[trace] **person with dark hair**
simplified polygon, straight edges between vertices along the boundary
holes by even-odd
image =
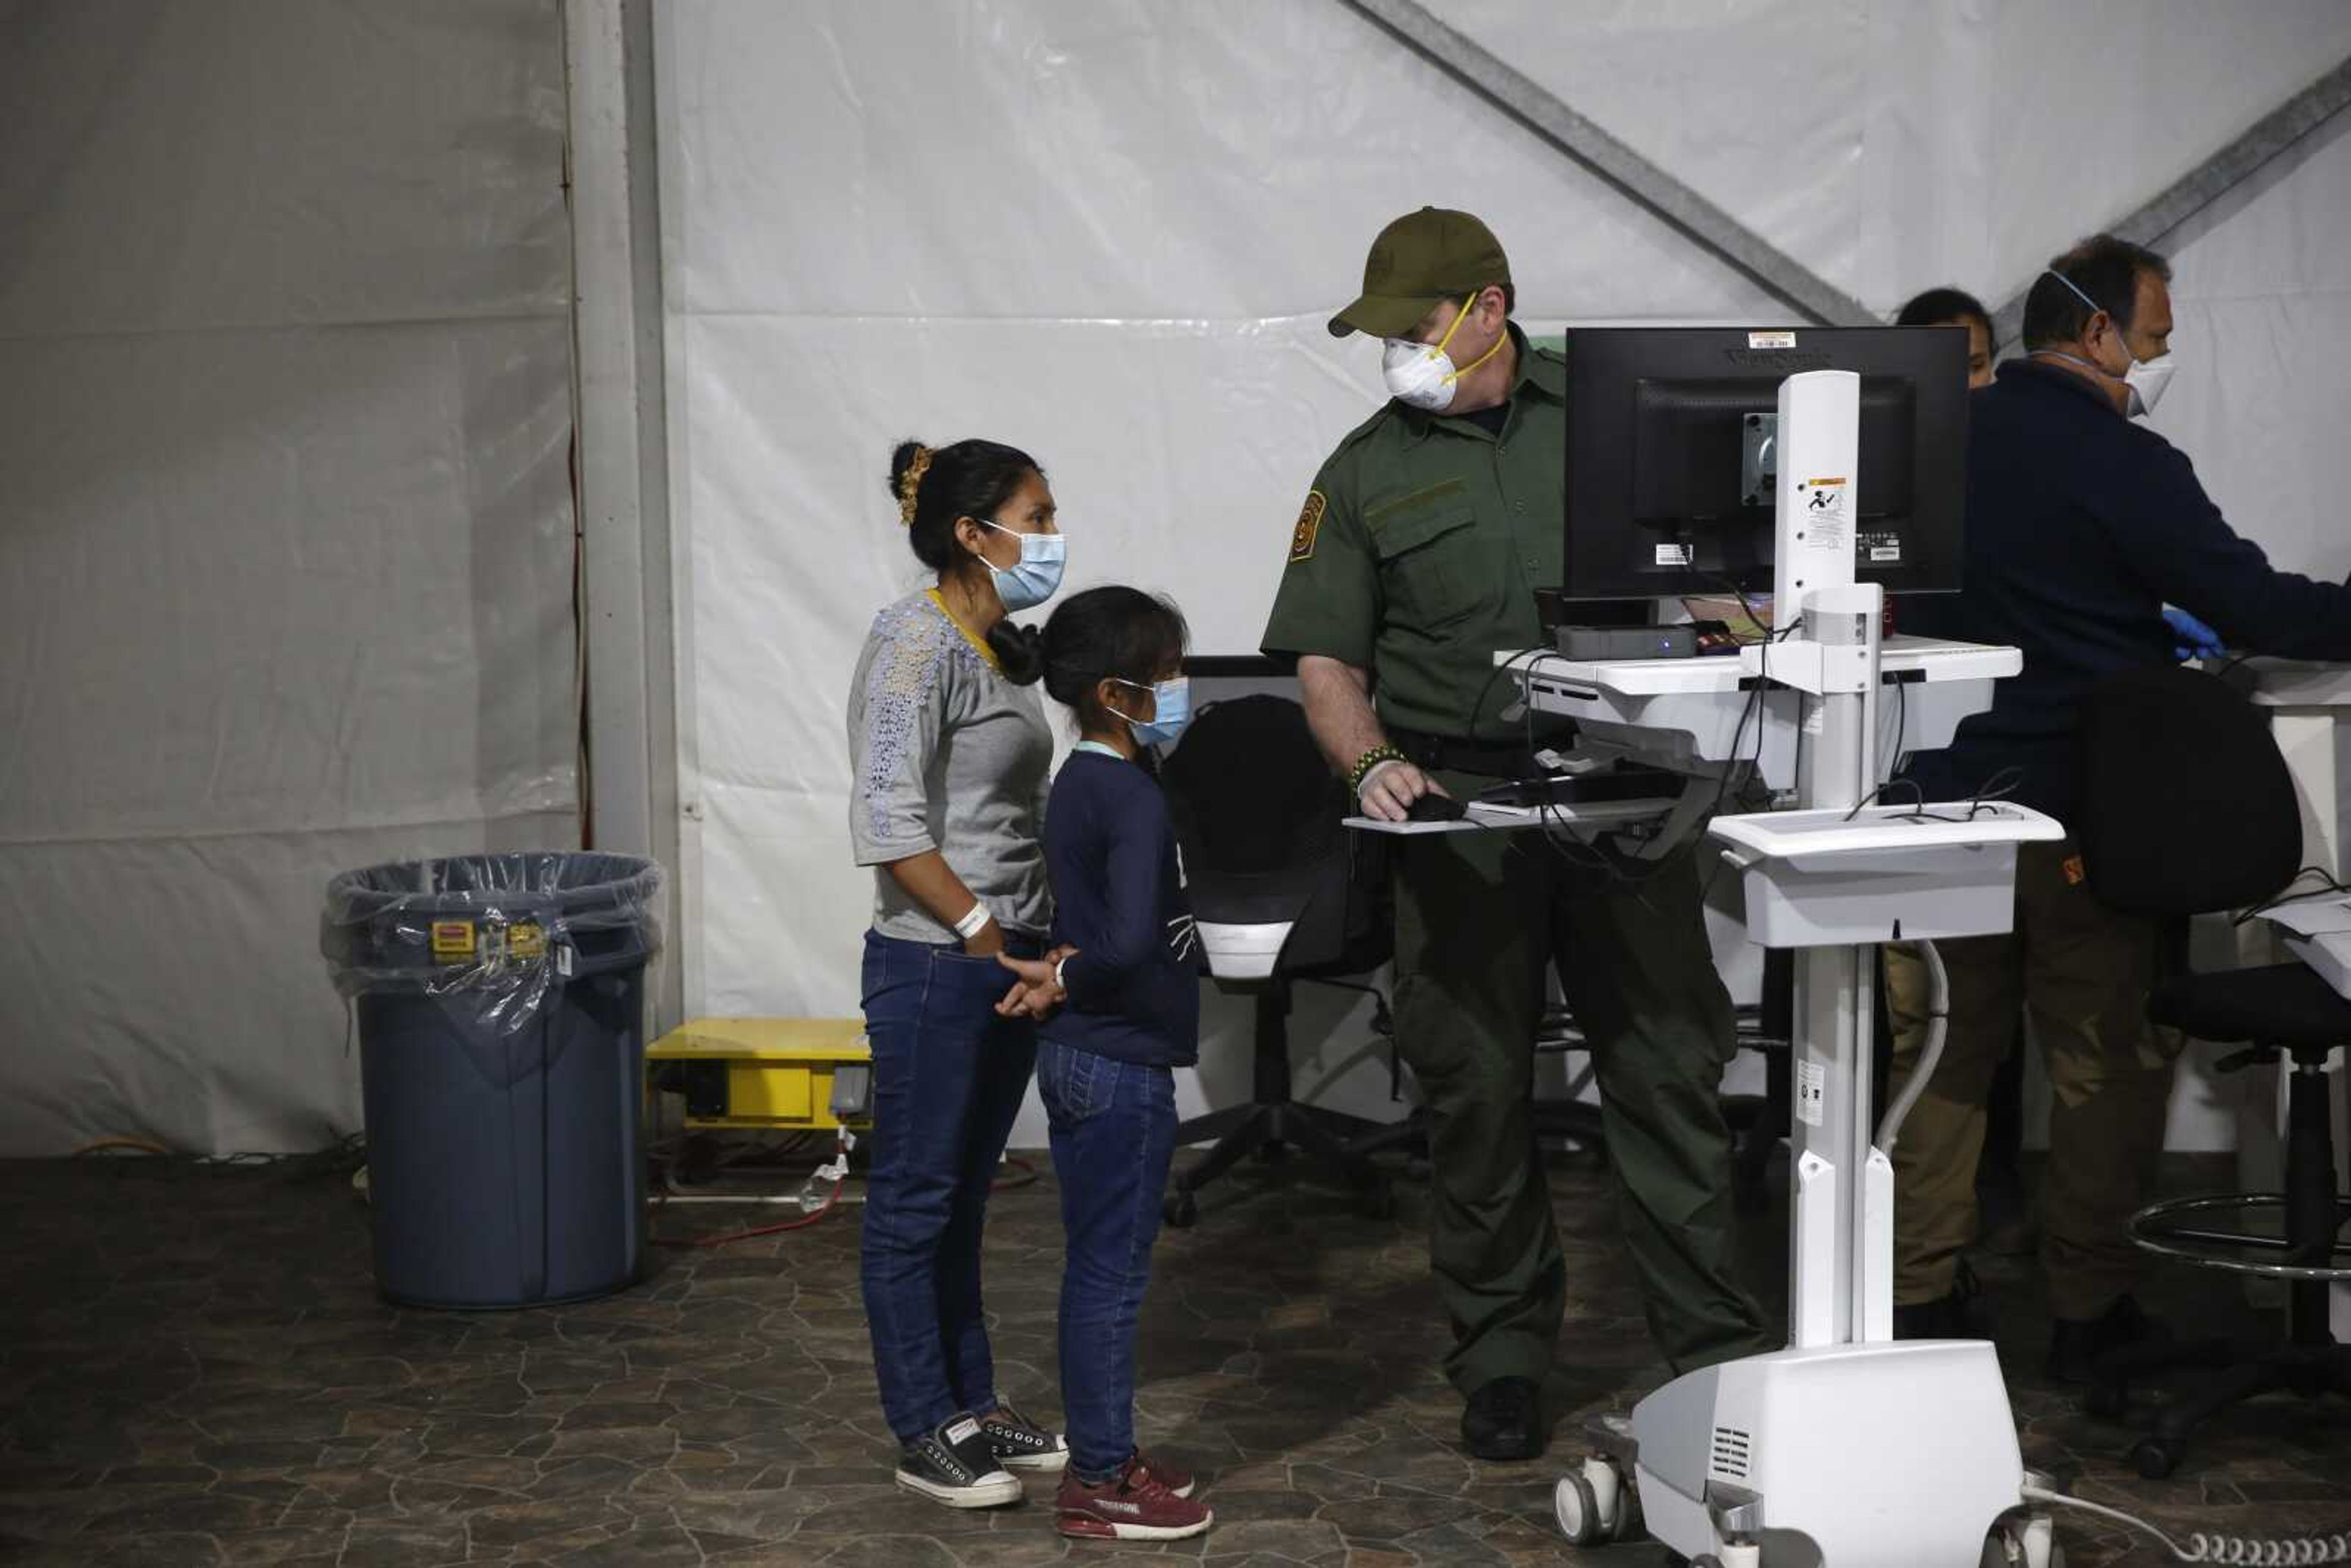
[[[1968,383],[1971,391],[1992,384],[1993,356],[1997,348],[1991,316],[1980,300],[1970,294],[1954,287],[1941,287],[1924,291],[1906,303],[1897,313],[1894,324],[1899,327],[1962,326],[1969,333]]]
[[[2230,527],[2181,453],[2131,416],[2154,409],[2171,374],[2169,267],[2160,255],[2110,235],[2096,235],[2053,259],[2027,295],[2022,336],[2028,357],[2000,365],[1995,384],[1970,398],[1963,592],[1929,608],[1933,633],[2022,650],[2022,673],[1996,684],[1991,710],[1964,720],[1950,747],[1917,756],[1909,771],[1928,801],[1963,800],[2011,779],[2010,798],[2070,822],[2082,811],[2073,755],[2083,700],[2107,678],[2174,657],[2179,636],[2163,613],[2169,603],[2210,624],[2233,648],[2307,659],[2351,659],[2351,587],[2280,570]],[[2126,1221],[2146,1198],[2162,1142],[2179,1038],[2148,1025],[2145,1010],[2164,942],[2156,924],[2102,905],[2073,839],[2019,851],[2011,933],[1938,944],[1950,985],[1945,1054],[1894,1150],[1896,1332],[1906,1337],[1949,1337],[1970,1332],[1957,1265],[1976,1228],[1975,1186],[1990,1081],[2011,1041],[2020,1008],[2029,1013],[2053,1093],[2049,1154],[2042,1186],[2040,1254],[2056,1321],[2047,1367],[2053,1377],[2084,1381],[2100,1357],[2160,1333],[2133,1295],[2142,1265]],[[1886,959],[1897,1077],[1914,1070],[1927,1032],[1928,979],[1917,955],[1889,947]]]
[[[1046,960],[998,959],[1018,979],[998,1008],[1007,1016],[1043,1017],[1037,1071],[1061,1192],[1066,1258],[1060,1301],[1059,1357],[1071,1455],[1056,1503],[1059,1533],[1078,1539],[1176,1540],[1206,1531],[1214,1515],[1193,1498],[1194,1479],[1136,1448],[1133,1412],[1136,1329],[1177,1127],[1172,1069],[1197,1061],[1198,989],[1196,941],[1175,834],[1150,748],[1175,744],[1189,719],[1188,686],[1180,671],[1187,628],[1174,605],[1132,588],[1113,585],[1078,594],[1054,612],[1042,635],[1046,689],[1073,713],[1081,738],[1052,785],[1046,850],[1055,899],[1054,951]]]
[[[2014,1040],[1988,1092],[1985,1144],[1978,1177],[1978,1198],[1983,1216],[1980,1244],[1993,1255],[2012,1256],[2032,1250],[2032,1236],[2022,1175],[2022,1103],[2024,1033],[2020,1014]],[[1977,297],[1957,287],[1929,287],[1908,300],[1898,309],[1893,324],[1899,327],[1958,326],[1966,329],[1969,337],[1968,385],[1971,392],[1991,385],[1997,341],[1990,313]]]
[[[1534,1040],[1553,966],[1593,1053],[1626,1253],[1643,1286],[1650,1330],[1677,1372],[1779,1347],[1734,1266],[1731,1138],[1718,1099],[1723,1071],[1735,1053],[1734,1014],[1705,930],[1694,842],[1630,880],[1490,834],[1406,836],[1395,850],[1397,1041],[1431,1109],[1432,1264],[1453,1336],[1444,1370],[1464,1398],[1463,1445],[1483,1459],[1533,1458],[1549,1440],[1543,1400],[1567,1307],[1566,1267],[1532,1122]],[[1423,795],[1465,793],[1541,771],[1531,752],[1560,741],[1565,727],[1504,716],[1517,693],[1493,678],[1493,654],[1542,643],[1534,591],[1562,577],[1567,368],[1561,355],[1535,348],[1512,320],[1509,263],[1492,231],[1470,214],[1425,207],[1388,224],[1367,251],[1361,294],[1329,323],[1335,337],[1360,331],[1380,342],[1385,402],[1324,461],[1294,528],[1262,651],[1295,661],[1310,727],[1367,815],[1400,822]]]
[[[1053,740],[1033,685],[1043,669],[1040,640],[1007,617],[1048,600],[1060,583],[1063,549],[1045,476],[1027,454],[990,441],[967,440],[936,450],[910,441],[895,450],[889,484],[898,522],[935,581],[881,612],[868,634],[848,696],[852,840],[858,864],[874,867],[875,904],[862,963],[863,1009],[872,1059],[874,1116],[860,1270],[883,1411],[903,1448],[895,1477],[902,1488],[959,1509],[1018,1501],[1020,1483],[1006,1468],[1059,1470],[1067,1447],[999,1397],[981,1300],[980,1242],[989,1190],[1034,1065],[1034,1022],[998,1016],[999,954],[1040,955],[1051,910],[1040,832]]]

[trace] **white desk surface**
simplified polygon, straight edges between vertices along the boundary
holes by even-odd
[[[2339,892],[2327,891],[2278,904],[2262,912],[2261,918],[2275,930],[2291,954],[2318,972],[2339,993],[2351,998],[2351,898]]]
[[[1540,681],[1634,696],[1679,695],[1737,690],[1744,674],[1740,658],[1729,654],[1663,659],[1580,661],[1541,649],[1494,654],[1495,664],[1519,668]],[[1919,671],[1928,681],[2001,679],[2022,671],[2022,653],[2016,649],[1897,635],[1884,643],[1879,667],[1886,674]]]
[[[2294,707],[2351,707],[2351,664],[2314,663],[2263,657],[2245,660],[2242,666],[2254,679],[2251,698],[2257,706]]]
[[[2293,956],[2314,970],[2340,995],[2351,1000],[2351,933],[2335,932],[2304,937],[2286,936],[2283,945]]]
[[[1833,868],[1841,857],[1929,848],[1978,847],[1991,844],[2058,841],[2065,835],[2063,826],[2053,819],[2026,808],[1994,801],[1980,803],[1972,811],[1952,811],[1906,803],[1750,813],[1716,817],[1708,831],[1758,860],[1786,860],[1799,869]]]

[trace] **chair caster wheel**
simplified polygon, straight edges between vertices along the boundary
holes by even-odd
[[[2092,1385],[2083,1396],[2082,1404],[2085,1413],[2097,1418],[2108,1420],[2117,1419],[2125,1414],[2127,1406],[2127,1391],[2119,1385],[2100,1383]]]
[[[1180,1229],[1192,1228],[1198,1221],[1197,1199],[1189,1191],[1169,1192],[1163,1200],[1163,1220],[1169,1228]]]
[[[2166,1479],[2172,1475],[2184,1456],[2184,1444],[2152,1436],[2141,1440],[2130,1449],[2128,1459],[2141,1478],[2151,1479]]]

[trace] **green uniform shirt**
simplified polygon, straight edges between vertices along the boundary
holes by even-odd
[[[1492,654],[1537,645],[1541,633],[1533,590],[1560,584],[1563,571],[1566,364],[1562,355],[1532,347],[1513,323],[1520,368],[1499,437],[1468,418],[1428,413],[1392,400],[1345,438],[1320,470],[1294,531],[1290,556],[1260,648],[1270,656],[1323,655],[1375,674],[1375,708],[1384,726],[1454,737],[1504,738],[1525,731],[1495,716],[1517,696],[1512,682],[1495,678]],[[1473,723],[1471,709],[1484,692],[1481,719]]]

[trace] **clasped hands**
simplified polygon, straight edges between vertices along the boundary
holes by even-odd
[[[1056,977],[1060,965],[1078,951],[1075,947],[1065,945],[1052,949],[1040,959],[1019,959],[1000,952],[996,956],[998,964],[1017,977],[1015,983],[994,1009],[1001,1017],[1043,1020],[1066,1002],[1067,994]]]

